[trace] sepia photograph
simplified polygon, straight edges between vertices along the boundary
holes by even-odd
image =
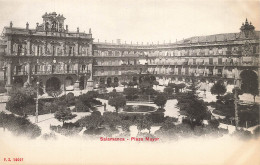
[[[260,160],[260,28],[260,0],[254,0],[85,0],[0,0],[0,155],[0,165],[137,165],[260,165]]]

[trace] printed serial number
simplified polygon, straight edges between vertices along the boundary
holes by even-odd
[[[8,158],[4,158],[4,161],[8,161],[9,162],[14,161],[19,162],[23,161],[23,158],[12,158],[14,159]]]

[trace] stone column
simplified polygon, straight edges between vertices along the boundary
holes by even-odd
[[[12,54],[12,45],[13,47],[12,43],[13,45],[12,38],[10,37],[8,37],[7,46],[7,54],[10,55]]]
[[[62,43],[62,47],[61,45],[62,51],[62,56],[65,56],[65,50],[66,46],[65,48],[65,43]]]
[[[87,82],[87,86],[86,89],[91,90],[93,90],[93,73],[92,64],[92,60],[91,63],[88,64],[88,69],[90,73],[90,77]]]
[[[27,41],[27,55],[31,55],[31,40],[29,38]]]
[[[92,43],[89,44],[88,55],[91,56],[92,56]]]
[[[75,56],[79,55],[78,54],[79,44],[77,42],[75,45]]]
[[[78,62],[76,63],[74,68],[78,69],[77,70],[77,79],[74,84],[74,89],[76,90],[80,90],[79,85],[79,66]]]
[[[8,61],[7,64],[7,70],[6,79],[7,77],[6,86],[7,92],[9,93],[12,88],[12,72],[13,66],[12,65],[12,61]]]
[[[27,73],[27,82],[30,86],[31,84],[31,79],[32,75],[31,68],[31,62],[28,62],[27,65],[27,69],[26,67],[27,71],[26,69]]]

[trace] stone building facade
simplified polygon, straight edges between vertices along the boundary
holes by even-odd
[[[132,81],[137,83],[141,81],[143,76],[150,73],[164,85],[171,81],[182,81],[189,82],[194,75],[200,81],[207,83],[214,82],[220,79],[227,84],[246,83],[246,79],[243,75],[251,75],[257,82],[260,85],[258,77],[260,72],[259,61],[260,52],[259,47],[260,32],[255,30],[254,26],[246,20],[242,25],[239,33],[230,33],[196,37],[193,37],[172,43],[154,44],[121,44],[120,42],[114,43],[93,43],[91,28],[88,34],[79,32],[79,27],[75,33],[68,30],[68,26],[64,26],[64,17],[53,12],[42,16],[43,20],[42,24],[37,24],[35,29],[30,29],[28,22],[25,28],[15,28],[11,22],[9,27],[4,27],[3,36],[5,42],[4,49],[6,84],[7,88],[14,86],[22,86],[28,84],[34,84],[39,80],[44,90],[51,88],[58,88],[64,90],[92,89],[100,84],[105,84],[110,87],[113,82],[119,83]]]
[[[67,88],[78,90],[78,89],[93,88],[92,73],[92,53],[93,37],[92,39],[91,28],[88,34],[80,32],[78,27],[76,32],[68,31],[68,26],[64,26],[65,17],[62,15],[58,15],[54,12],[49,14],[45,13],[42,17],[43,21],[42,25],[37,23],[35,29],[31,29],[28,23],[26,24],[26,28],[19,28],[13,27],[12,21],[9,27],[4,27],[3,36],[6,46],[4,51],[6,79],[6,87],[9,89],[14,86],[23,86],[27,84],[35,85],[38,80],[44,91],[53,88],[64,90]]]

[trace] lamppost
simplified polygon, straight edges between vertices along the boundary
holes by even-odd
[[[83,89],[86,89],[87,85],[87,74],[89,71],[87,69],[87,73],[84,74],[84,84]]]
[[[239,86],[239,79],[235,78],[235,84],[234,93],[234,97],[235,111],[235,126],[237,131],[238,129],[239,120],[238,113],[238,101],[239,103],[238,96],[238,90],[240,89]]]
[[[37,79],[37,85],[36,83],[37,87],[36,101],[36,106],[35,119],[35,123],[38,123],[38,115],[39,101],[39,97],[38,99],[39,95],[39,79]]]

